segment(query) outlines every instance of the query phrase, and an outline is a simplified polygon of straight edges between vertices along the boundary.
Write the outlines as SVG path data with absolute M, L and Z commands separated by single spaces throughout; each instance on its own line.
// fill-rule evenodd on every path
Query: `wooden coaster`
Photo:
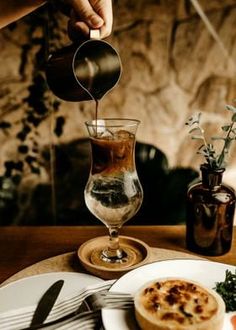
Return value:
M 24 278 L 40 274 L 55 272 L 78 272 L 87 273 L 83 266 L 81 264 L 78 259 L 78 251 L 74 251 L 52 257 L 38 262 L 27 267 L 16 273 L 0 284 L 0 288 L 1 287 L 11 282 Z M 177 251 L 160 248 L 148 247 L 151 251 L 150 255 L 150 259 L 147 260 L 147 263 L 151 262 L 155 262 L 170 259 L 206 259 L 202 257 L 184 252 Z M 118 274 L 117 278 L 122 276 Z
M 124 249 L 131 250 L 134 257 L 134 262 L 130 265 L 129 263 L 119 264 L 103 263 L 103 265 L 96 265 L 96 259 L 98 254 L 94 251 L 101 251 L 108 243 L 108 236 L 102 236 L 90 240 L 81 245 L 77 252 L 78 257 L 83 267 L 90 273 L 104 279 L 113 279 L 118 278 L 127 272 L 144 264 L 150 261 L 151 251 L 150 247 L 142 241 L 131 237 L 123 236 L 119 236 L 120 243 Z

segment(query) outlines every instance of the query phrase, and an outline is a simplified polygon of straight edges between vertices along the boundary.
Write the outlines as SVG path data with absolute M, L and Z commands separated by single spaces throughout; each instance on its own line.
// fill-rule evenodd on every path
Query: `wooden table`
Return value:
M 0 283 L 17 272 L 39 261 L 64 253 L 74 251 L 84 242 L 92 238 L 99 236 L 106 235 L 107 231 L 105 227 L 101 226 L 52 227 L 15 227 L 0 227 Z M 185 247 L 185 226 L 126 226 L 121 230 L 121 234 L 138 238 L 145 242 L 150 246 L 191 253 Z M 230 252 L 222 256 L 216 257 L 208 257 L 208 259 L 229 264 L 236 265 L 236 228 L 235 226 L 233 244 Z

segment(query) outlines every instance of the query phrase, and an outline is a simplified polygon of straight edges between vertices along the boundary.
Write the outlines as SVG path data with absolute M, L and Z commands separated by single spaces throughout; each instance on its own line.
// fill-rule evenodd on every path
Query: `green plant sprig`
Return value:
M 209 168 L 214 170 L 226 167 L 226 158 L 229 152 L 232 143 L 236 138 L 236 129 L 234 126 L 236 122 L 236 108 L 231 105 L 226 105 L 226 109 L 230 111 L 232 114 L 230 123 L 221 127 L 222 131 L 227 135 L 223 136 L 217 136 L 211 137 L 212 143 L 207 142 L 205 136 L 205 132 L 200 122 L 201 117 L 201 113 L 198 113 L 189 118 L 185 125 L 190 126 L 189 134 L 191 134 L 192 139 L 196 140 L 200 140 L 203 142 L 198 149 L 197 154 L 202 154 L 206 161 Z M 223 145 L 221 150 L 218 154 L 212 141 L 217 141 L 215 140 L 219 140 L 223 141 Z

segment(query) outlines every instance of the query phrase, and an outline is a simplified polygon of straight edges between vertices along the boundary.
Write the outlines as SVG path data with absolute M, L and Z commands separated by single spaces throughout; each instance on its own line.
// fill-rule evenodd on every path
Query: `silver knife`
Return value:
M 64 282 L 64 280 L 58 280 L 48 288 L 46 292 L 44 293 L 39 302 L 33 315 L 33 317 L 31 321 L 30 326 L 40 325 L 43 324 L 47 317 L 51 311 L 60 292 L 63 286 Z

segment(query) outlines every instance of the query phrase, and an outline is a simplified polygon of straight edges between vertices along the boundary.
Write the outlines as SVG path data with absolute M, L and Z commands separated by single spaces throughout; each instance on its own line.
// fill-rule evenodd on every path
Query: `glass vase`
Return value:
M 187 208 L 186 231 L 186 244 L 188 249 L 196 253 L 204 255 L 213 256 L 223 255 L 230 250 L 232 241 L 235 204 L 235 193 L 232 188 L 222 183 L 224 169 L 211 170 L 206 164 L 200 166 L 202 179 L 201 182 L 195 184 L 190 187 L 187 193 Z

